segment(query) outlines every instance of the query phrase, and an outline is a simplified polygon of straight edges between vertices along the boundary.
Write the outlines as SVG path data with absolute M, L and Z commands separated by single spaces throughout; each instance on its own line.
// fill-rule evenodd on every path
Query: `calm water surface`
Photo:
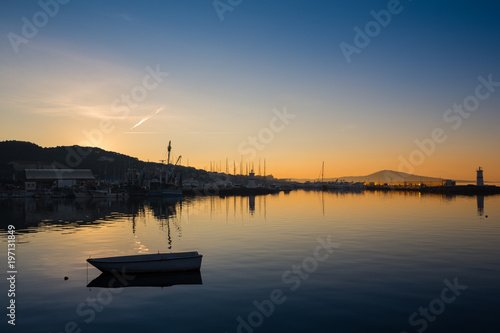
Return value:
M 500 196 L 479 197 L 426 195 L 411 193 L 337 193 L 296 191 L 288 194 L 248 197 L 197 197 L 175 202 L 149 201 L 0 201 L 1 256 L 2 332 L 202 332 L 498 332 L 500 325 Z M 86 286 L 101 274 L 85 262 L 88 257 L 197 250 L 204 255 L 200 275 L 186 278 L 185 283 L 194 280 L 202 284 L 177 284 L 169 287 L 130 287 L 114 289 Z M 11 223 L 17 231 L 16 327 L 7 324 L 7 227 Z

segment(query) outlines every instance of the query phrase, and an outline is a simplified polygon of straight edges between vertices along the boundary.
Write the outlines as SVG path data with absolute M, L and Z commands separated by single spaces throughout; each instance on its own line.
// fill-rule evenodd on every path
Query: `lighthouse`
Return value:
M 477 171 L 477 181 L 476 185 L 479 186 L 484 186 L 483 175 L 483 171 L 481 167 L 479 167 Z
M 255 185 L 255 174 L 253 170 L 253 168 L 249 174 L 248 180 L 248 184 L 247 187 L 249 188 L 253 188 L 257 187 Z

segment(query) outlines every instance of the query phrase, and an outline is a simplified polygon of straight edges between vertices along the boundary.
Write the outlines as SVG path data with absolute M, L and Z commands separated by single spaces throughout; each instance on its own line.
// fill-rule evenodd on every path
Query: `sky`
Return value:
M 319 178 L 324 161 L 324 178 L 365 175 L 384 169 L 452 179 L 474 179 L 478 166 L 483 167 L 485 180 L 500 181 L 500 65 L 500 3 L 493 1 L 392 0 L 388 1 L 234 0 L 107 1 L 59 0 L 24 1 L 7 0 L 0 2 L 0 139 L 29 141 L 44 147 L 71 145 L 94 146 L 151 161 L 165 159 L 168 142 L 172 142 L 172 157 L 182 156 L 181 164 L 209 170 L 211 161 L 225 171 L 227 158 L 230 173 L 251 162 L 256 171 L 266 160 L 266 173 L 282 178 Z

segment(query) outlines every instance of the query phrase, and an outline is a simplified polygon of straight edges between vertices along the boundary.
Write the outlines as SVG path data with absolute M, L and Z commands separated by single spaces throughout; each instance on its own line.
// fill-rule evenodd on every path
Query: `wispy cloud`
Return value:
M 157 114 L 165 108 L 163 107 L 161 107 L 155 111 L 142 119 L 132 127 L 129 129 L 132 130 L 137 127 Z
M 56 117 L 70 117 L 80 119 L 83 117 L 101 120 L 102 119 L 121 119 L 120 115 L 111 114 L 107 111 L 108 105 L 88 104 L 89 105 L 79 104 L 69 101 L 65 101 L 62 99 L 53 98 L 55 99 L 44 101 L 27 101 L 24 103 L 29 109 L 33 113 Z
M 230 134 L 237 133 L 236 131 L 187 131 L 186 134 Z
M 130 131 L 126 131 L 128 132 L 124 132 L 122 133 L 129 134 L 157 134 L 172 133 L 170 132 L 164 132 L 166 131 L 162 132 L 149 132 L 151 131 L 146 132 Z

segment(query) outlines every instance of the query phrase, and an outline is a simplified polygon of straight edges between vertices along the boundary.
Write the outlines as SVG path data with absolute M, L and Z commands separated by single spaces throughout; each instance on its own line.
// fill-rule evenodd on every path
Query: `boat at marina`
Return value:
M 175 164 L 171 164 L 170 159 L 171 143 L 169 140 L 168 151 L 167 165 L 162 164 L 161 167 L 157 169 L 155 173 L 158 177 L 153 179 L 149 182 L 148 191 L 148 197 L 154 197 L 173 198 L 182 197 L 182 176 L 176 177 L 176 168 L 182 156 L 179 156 Z M 164 160 L 161 160 L 163 164 Z
M 124 271 L 127 273 L 145 273 L 164 272 L 187 271 L 193 271 L 200 270 L 202 257 L 198 252 L 194 251 L 190 252 L 166 253 L 135 255 L 111 257 L 91 259 L 87 259 L 88 262 L 101 271 L 110 273 L 115 271 L 120 272 Z
M 94 198 L 104 198 L 108 197 L 109 191 L 105 190 L 106 189 L 101 189 L 97 187 L 91 187 L 89 190 L 89 192 L 93 199 Z
M 162 197 L 171 198 L 182 197 L 182 190 L 180 190 L 176 188 L 168 188 L 162 190 Z
M 156 180 L 152 180 L 154 181 L 151 181 L 148 193 L 148 196 L 153 197 L 160 197 L 169 198 L 182 197 L 182 190 L 178 189 L 174 184 L 163 184 Z

